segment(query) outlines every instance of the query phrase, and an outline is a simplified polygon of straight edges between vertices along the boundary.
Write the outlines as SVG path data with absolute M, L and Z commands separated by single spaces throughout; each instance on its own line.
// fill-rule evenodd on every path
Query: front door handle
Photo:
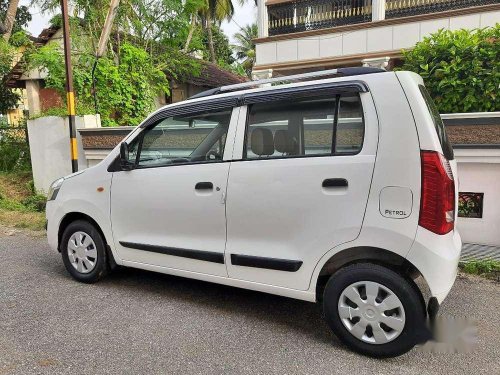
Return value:
M 348 187 L 348 182 L 346 179 L 342 178 L 328 178 L 330 179 L 325 179 L 322 184 L 322 187 L 325 188 Z
M 213 183 L 209 182 L 199 182 L 195 185 L 195 189 L 198 190 L 213 190 Z

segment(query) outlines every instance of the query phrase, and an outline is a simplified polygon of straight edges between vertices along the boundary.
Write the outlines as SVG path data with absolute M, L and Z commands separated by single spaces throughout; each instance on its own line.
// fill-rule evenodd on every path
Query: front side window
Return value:
M 138 167 L 163 166 L 173 164 L 187 164 L 205 162 L 214 162 L 222 160 L 231 114 L 231 109 L 221 111 L 191 115 L 186 115 L 169 117 L 146 129 L 129 144 L 129 160 Z
M 364 126 L 361 102 L 358 94 L 351 95 L 340 95 L 324 98 L 307 99 L 260 103 L 251 105 L 249 110 L 244 157 L 249 159 L 274 158 L 308 156 L 355 154 L 361 150 L 364 136 Z

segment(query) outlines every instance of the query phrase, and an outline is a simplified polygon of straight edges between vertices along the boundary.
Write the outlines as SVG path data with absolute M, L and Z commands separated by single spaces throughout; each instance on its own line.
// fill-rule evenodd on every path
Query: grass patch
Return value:
M 470 274 L 478 275 L 493 279 L 500 280 L 500 261 L 490 260 L 474 260 L 466 262 L 462 262 L 458 265 L 463 272 Z
M 10 227 L 28 229 L 39 231 L 44 230 L 45 226 L 45 214 L 38 212 L 33 212 L 11 211 L 0 208 L 0 224 Z
M 43 230 L 45 222 L 45 205 L 46 199 L 44 195 L 38 194 L 35 190 L 30 172 L 22 172 L 18 173 L 0 173 L 0 223 L 9 227 L 24 228 L 35 230 Z

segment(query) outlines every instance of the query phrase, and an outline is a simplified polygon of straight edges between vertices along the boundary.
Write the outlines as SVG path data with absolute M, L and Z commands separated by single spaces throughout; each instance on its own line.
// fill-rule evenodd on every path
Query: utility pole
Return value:
M 66 73 L 66 81 L 67 103 L 70 132 L 70 146 L 72 169 L 73 172 L 78 171 L 78 155 L 76 135 L 75 112 L 75 101 L 73 89 L 73 80 L 71 60 L 71 54 L 70 31 L 68 11 L 68 4 L 67 0 L 61 0 L 64 49 Z

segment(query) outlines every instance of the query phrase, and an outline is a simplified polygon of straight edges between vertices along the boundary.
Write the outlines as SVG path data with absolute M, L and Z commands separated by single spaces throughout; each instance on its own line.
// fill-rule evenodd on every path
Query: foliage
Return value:
M 32 15 L 31 15 L 27 6 L 18 6 L 12 32 L 14 34 L 20 31 L 24 28 L 28 26 L 28 24 L 32 19 Z M 4 20 L 9 4 L 9 0 L 0 0 L 0 20 Z
M 44 228 L 45 216 L 43 212 L 45 207 L 46 197 L 36 193 L 33 184 L 32 177 L 30 172 L 17 172 L 15 173 L 0 173 L 0 223 L 4 225 L 37 230 L 41 230 Z
M 164 70 L 168 70 L 168 64 L 155 65 L 151 57 L 147 52 L 128 43 L 120 45 L 120 57 L 118 65 L 109 57 L 100 58 L 95 71 L 95 78 L 99 108 L 104 126 L 129 125 L 137 125 L 152 109 L 155 97 L 162 92 L 168 92 L 169 86 Z M 47 70 L 46 87 L 56 89 L 64 98 L 65 82 L 65 75 L 63 59 L 63 55 L 57 44 L 52 42 L 38 49 L 32 51 L 27 58 L 31 67 Z M 91 72 L 95 59 L 90 52 L 80 54 L 73 62 L 74 89 L 77 99 L 77 110 L 85 112 L 93 111 L 92 77 Z M 56 116 L 58 110 L 54 109 Z
M 11 35 L 9 41 L 10 45 L 14 46 L 15 47 L 28 46 L 31 44 L 31 40 L 29 38 L 27 34 L 24 30 L 23 30 L 15 32 Z
M 6 87 L 5 83 L 7 74 L 9 73 L 14 56 L 14 49 L 1 38 L 0 39 L 0 113 L 6 113 L 8 109 L 17 107 L 17 104 L 19 99 L 19 95 L 10 88 Z
M 441 113 L 496 111 L 500 110 L 500 99 L 498 83 L 500 82 L 500 23 L 496 27 L 474 30 L 467 30 L 463 29 L 457 31 L 441 30 L 420 42 L 411 50 L 404 51 L 404 64 L 401 69 L 416 72 L 422 76 Z
M 481 212 L 482 208 L 482 202 L 483 194 L 479 193 L 459 193 L 458 206 L 458 215 L 461 217 L 480 217 Z
M 233 51 L 227 37 L 218 25 L 212 25 L 212 32 L 214 47 L 217 63 L 222 66 L 231 65 L 235 60 L 233 56 Z M 209 43 L 208 35 L 203 29 L 199 28 L 196 32 L 201 34 L 201 38 L 203 55 L 204 60 L 210 60 Z
M 0 130 L 0 172 L 29 171 L 31 167 L 30 158 L 29 147 L 26 140 L 26 135 L 25 128 L 4 128 Z
M 237 59 L 241 61 L 241 65 L 245 72 L 248 77 L 251 77 L 251 73 L 254 65 L 256 56 L 254 38 L 257 38 L 258 34 L 258 29 L 256 23 L 250 25 L 246 25 L 242 30 L 234 35 L 236 42 L 233 46 L 234 51 L 235 50 Z
M 471 274 L 479 275 L 483 275 L 491 277 L 496 275 L 498 277 L 500 273 L 500 262 L 493 260 L 473 260 L 468 262 L 464 262 L 460 264 L 460 268 L 465 272 Z

